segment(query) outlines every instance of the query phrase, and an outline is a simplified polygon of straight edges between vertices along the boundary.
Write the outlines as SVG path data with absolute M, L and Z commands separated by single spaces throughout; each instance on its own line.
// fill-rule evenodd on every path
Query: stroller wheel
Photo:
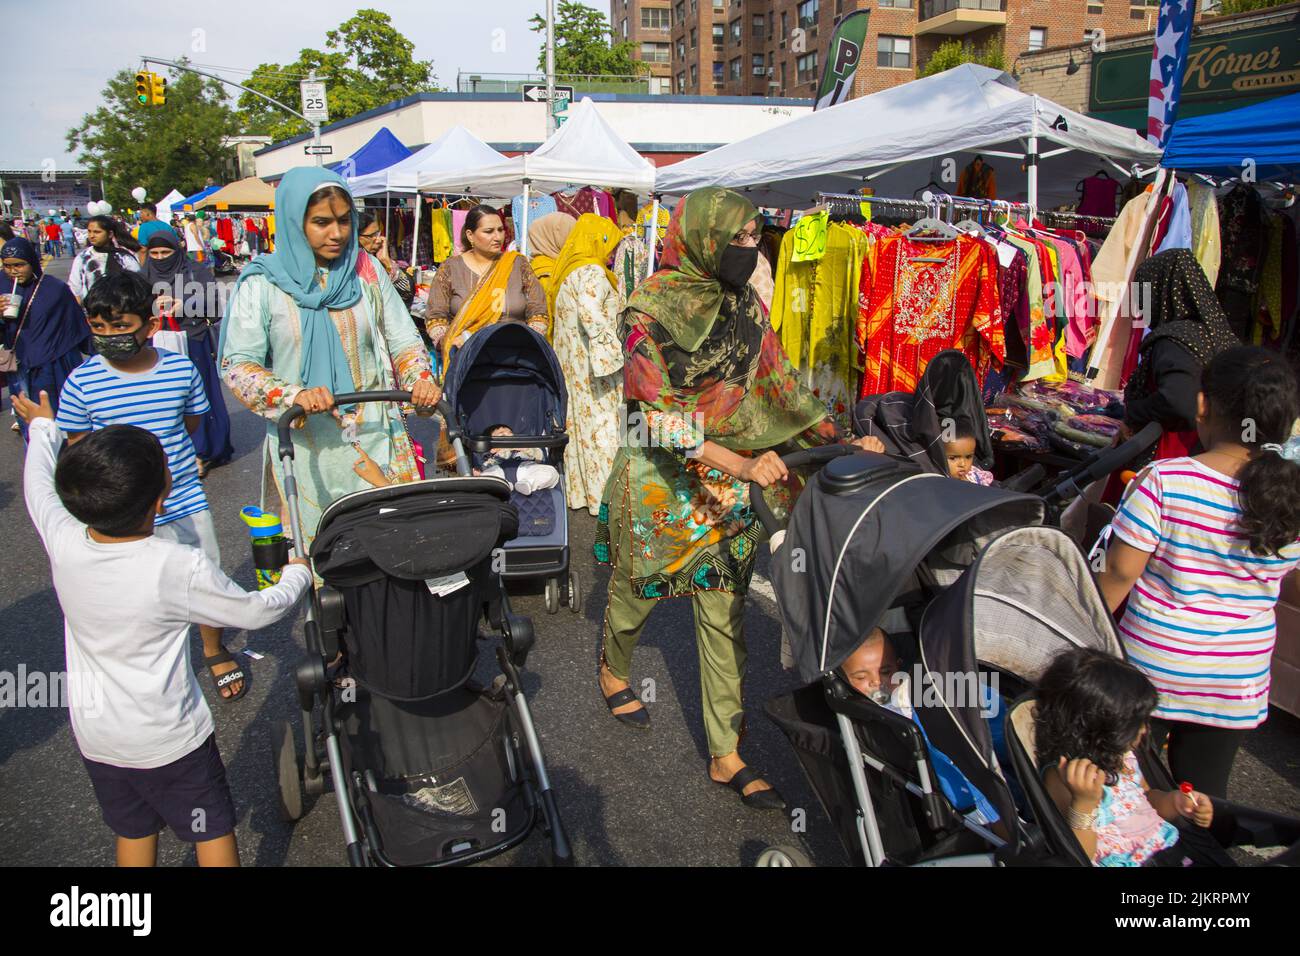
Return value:
M 295 736 L 291 725 L 283 720 L 273 725 L 272 732 L 273 756 L 277 777 L 281 819 L 290 822 L 298 820 L 303 815 L 302 784 L 296 750 Z
M 567 583 L 567 603 L 571 612 L 575 614 L 579 613 L 581 609 L 582 592 L 581 591 L 580 580 L 575 571 L 570 570 L 568 574 Z
M 553 614 L 557 613 L 560 605 L 559 584 L 557 578 L 548 578 L 546 582 L 544 595 L 545 607 L 548 613 Z
M 814 867 L 813 863 L 806 853 L 797 848 L 789 846 L 772 846 L 762 852 L 755 863 L 755 867 Z

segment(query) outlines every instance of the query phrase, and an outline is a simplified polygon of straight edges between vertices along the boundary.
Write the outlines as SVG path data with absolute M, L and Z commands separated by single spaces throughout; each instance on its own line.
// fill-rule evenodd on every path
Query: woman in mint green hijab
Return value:
M 333 395 L 345 392 L 394 389 L 411 390 L 418 411 L 429 413 L 439 398 L 428 354 L 411 318 L 385 271 L 358 247 L 355 204 L 343 178 L 319 167 L 300 167 L 286 173 L 275 193 L 279 224 L 277 252 L 257 257 L 245 267 L 230 299 L 223 324 L 220 353 L 223 379 L 239 401 L 269 421 L 264 454 L 263 508 L 266 504 L 266 479 L 280 480 L 271 466 L 276 419 L 295 403 L 311 414 L 295 441 L 300 466 L 297 475 L 306 546 L 311 546 L 322 510 L 336 498 L 370 486 L 355 469 L 363 463 L 362 452 L 380 466 L 389 483 L 418 479 L 417 459 L 398 406 L 373 404 L 335 410 Z

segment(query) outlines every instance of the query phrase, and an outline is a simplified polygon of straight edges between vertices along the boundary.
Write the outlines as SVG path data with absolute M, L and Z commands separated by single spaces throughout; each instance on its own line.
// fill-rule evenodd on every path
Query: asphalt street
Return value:
M 783 814 L 745 809 L 733 792 L 708 780 L 695 646 L 689 601 L 664 602 L 654 611 L 633 665 L 637 688 L 653 687 L 652 732 L 638 732 L 611 719 L 597 690 L 596 665 L 607 574 L 590 559 L 595 520 L 583 512 L 571 512 L 571 552 L 585 592 L 581 613 L 546 614 L 539 586 L 511 588 L 516 612 L 532 616 L 538 637 L 523 679 L 578 861 L 585 865 L 749 865 L 771 843 L 801 846 L 818 864 L 839 865 L 848 860 L 784 738 L 762 711 L 762 703 L 794 685 L 780 666 L 776 600 L 761 564 L 744 619 L 750 656 L 745 691 L 748 727 L 741 754 L 784 793 L 804 825 L 795 833 Z M 300 615 L 257 633 L 227 632 L 228 647 L 256 651 L 249 695 L 234 704 L 220 701 L 204 668 L 198 674 L 213 713 L 239 819 L 237 834 L 244 866 L 344 866 L 339 816 L 331 793 L 315 799 L 302 820 L 290 826 L 278 817 L 270 731 L 278 720 L 297 720 L 292 672 L 303 646 Z M 111 866 L 114 849 L 61 707 L 0 708 L 0 859 L 10 865 Z M 63 624 L 46 557 L 22 503 L 23 443 L 16 433 L 0 440 L 0 520 L 7 601 L 0 616 L 0 671 L 57 673 L 64 668 Z M 245 587 L 254 587 L 247 532 L 237 516 L 241 506 L 259 503 L 263 423 L 227 397 L 237 458 L 205 480 L 223 552 L 223 569 Z M 1241 802 L 1300 816 L 1300 721 L 1275 709 L 1269 721 L 1249 738 L 1234 770 L 1231 797 Z M 493 864 L 528 865 L 546 861 L 546 841 L 538 834 Z M 160 863 L 193 866 L 193 853 L 168 834 L 160 842 Z M 489 678 L 495 665 L 484 645 L 479 670 Z M 202 650 L 195 628 L 191 652 L 199 662 Z M 69 261 L 61 259 L 50 271 L 64 277 Z

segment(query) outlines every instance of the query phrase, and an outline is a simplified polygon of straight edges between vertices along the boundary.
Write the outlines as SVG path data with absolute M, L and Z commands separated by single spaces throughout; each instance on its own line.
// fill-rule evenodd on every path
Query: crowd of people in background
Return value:
M 511 248 L 503 212 L 482 204 L 469 210 L 455 238 L 463 250 L 436 269 L 418 319 L 411 312 L 420 274 L 395 257 L 378 214 L 360 207 L 341 176 L 315 166 L 289 170 L 276 191 L 278 246 L 256 224 L 244 231 L 249 253 L 223 311 L 202 293 L 216 282 L 212 221 L 200 212 L 163 219 L 145 202 L 133 224 L 113 215 L 51 216 L 0 224 L 7 384 L 29 449 L 29 505 L 49 551 L 73 649 L 139 691 L 121 714 L 176 725 L 138 739 L 132 726 L 74 726 L 109 825 L 118 834 L 118 861 L 148 861 L 163 823 L 181 831 L 140 787 L 192 786 L 211 810 L 199 862 L 236 862 L 233 813 L 208 710 L 186 660 L 187 631 L 141 598 L 136 640 L 155 643 L 160 658 L 183 660 L 175 688 L 119 657 L 80 583 L 127 545 L 154 539 L 143 561 L 113 577 L 147 590 L 145 576 L 187 560 L 195 565 L 194 592 L 181 618 L 201 625 L 205 663 L 220 697 L 237 701 L 247 689 L 246 672 L 223 647 L 221 626 L 259 626 L 290 610 L 311 577 L 296 571 L 255 601 L 223 574 L 203 478 L 234 455 L 223 385 L 244 408 L 266 421 L 263 462 L 273 460 L 277 418 L 294 405 L 305 410 L 297 481 L 306 547 L 327 505 L 357 490 L 420 479 L 426 467 L 398 404 L 337 409 L 335 395 L 366 390 L 409 390 L 416 413 L 433 414 L 453 352 L 493 323 L 521 322 L 554 348 L 571 400 L 564 457 L 567 503 L 598 518 L 595 558 L 612 568 L 594 689 L 618 722 L 645 730 L 651 717 L 633 689 L 633 651 L 657 601 L 678 596 L 693 602 L 710 780 L 731 788 L 747 808 L 785 808 L 780 793 L 740 757 L 746 649 L 742 621 L 760 535 L 747 501 L 749 482 L 780 490 L 788 474 L 775 451 L 840 442 L 883 452 L 877 437 L 850 439 L 797 377 L 772 329 L 761 293 L 761 213 L 737 192 L 704 188 L 679 201 L 663 240 L 659 270 L 628 293 L 611 265 L 627 229 L 602 214 L 551 212 L 530 224 L 532 258 Z M 1262 349 L 1240 346 L 1219 320 L 1212 294 L 1186 256 L 1169 256 L 1149 268 L 1197 280 L 1187 301 L 1155 283 L 1169 324 L 1155 323 L 1140 375 L 1181 381 L 1176 407 L 1189 430 L 1128 488 L 1099 584 L 1139 675 L 1120 674 L 1141 691 L 1141 719 L 1124 721 L 1122 747 L 1053 769 L 1048 784 L 1063 812 L 1094 821 L 1107 785 L 1147 731 L 1167 745 L 1175 773 L 1195 776 L 1203 799 L 1221 798 L 1245 731 L 1265 719 L 1274 606 L 1284 577 L 1300 563 L 1300 468 L 1280 452 L 1300 414 L 1294 371 Z M 980 413 L 944 439 L 939 467 L 950 477 L 988 485 L 993 477 L 972 464 L 989 431 Z M 1163 823 L 1183 815 L 1208 824 L 1208 809 L 1172 796 L 1147 795 Z M 663 440 L 648 448 L 627 439 L 627 410 L 641 414 Z M 1155 384 L 1130 402 L 1133 427 L 1160 415 Z M 1212 591 L 1185 564 L 1205 553 L 1227 585 Z M 1080 657 L 1055 676 L 1063 700 L 1092 663 Z M 1075 829 L 1098 858 L 1113 850 L 1089 826 Z M 72 258 L 66 284 L 46 272 L 50 258 Z M 185 336 L 181 354 L 158 345 L 167 331 Z M 1248 418 L 1260 429 L 1246 441 L 1236 424 Z M 60 428 L 72 445 L 55 466 Z M 134 488 L 119 488 L 113 468 L 131 474 Z M 281 500 L 280 474 L 265 468 Z M 1254 621 L 1249 643 L 1235 630 Z

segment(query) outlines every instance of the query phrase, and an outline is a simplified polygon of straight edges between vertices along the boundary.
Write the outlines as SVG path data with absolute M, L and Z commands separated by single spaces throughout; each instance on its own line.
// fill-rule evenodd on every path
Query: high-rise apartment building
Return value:
M 1126 34 L 1154 27 L 1160 0 L 671 0 L 661 5 L 669 11 L 672 92 L 699 95 L 814 97 L 824 68 L 830 37 L 839 19 L 865 6 L 870 9 L 868 30 L 855 84 L 859 96 L 912 80 L 944 40 L 958 40 L 978 48 L 1001 47 L 1008 71 L 1022 53 L 1097 37 Z M 646 0 L 611 0 L 617 40 L 623 19 L 636 20 L 631 11 L 648 6 Z M 1218 0 L 1194 0 L 1199 16 L 1214 9 Z
M 610 22 L 613 42 L 631 41 L 634 45 L 632 56 L 648 65 L 651 78 L 651 93 L 669 93 L 672 68 L 672 52 L 670 39 L 671 0 L 610 0 Z

